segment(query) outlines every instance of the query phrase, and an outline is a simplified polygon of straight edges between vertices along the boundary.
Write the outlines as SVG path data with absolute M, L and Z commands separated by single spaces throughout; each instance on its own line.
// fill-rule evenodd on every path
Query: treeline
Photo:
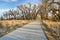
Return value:
M 42 0 L 41 8 L 40 7 L 41 17 L 42 17 L 42 19 L 50 19 L 50 18 L 48 18 L 48 14 L 51 15 L 52 19 L 51 20 L 59 20 L 60 19 L 60 1 L 59 0 L 56 0 L 56 1 L 55 0 Z M 49 12 L 51 13 L 49 14 Z M 52 15 L 51 15 L 52 14 Z
M 14 20 L 12 19 L 21 20 L 29 20 L 36 19 L 36 17 L 38 13 L 38 9 L 39 9 L 38 5 L 34 4 L 33 6 L 31 3 L 28 3 L 28 5 L 21 5 L 17 6 L 17 9 L 16 10 L 12 9 L 10 9 L 10 10 L 3 13 L 3 16 L 1 16 L 1 20 Z
M 17 6 L 17 9 L 15 10 L 14 9 L 11 9 L 8 11 L 7 12 L 4 12 L 3 16 L 1 16 L 1 19 L 5 19 L 5 20 L 12 20 L 12 19 L 16 19 L 16 20 L 32 20 L 32 19 L 36 19 L 37 14 L 39 14 L 41 16 L 41 19 L 50 19 L 51 16 L 51 20 L 60 20 L 60 2 L 59 1 L 58 2 L 55 2 L 54 0 L 42 0 L 43 1 L 37 4 L 31 4 L 31 3 L 29 3 L 27 5 L 23 5 L 22 4 Z M 49 15 L 51 15 L 49 18 Z M 57 6 L 58 6 L 58 7 Z M 50 14 L 49 14 L 50 13 Z M 52 14 L 52 15 L 51 15 Z

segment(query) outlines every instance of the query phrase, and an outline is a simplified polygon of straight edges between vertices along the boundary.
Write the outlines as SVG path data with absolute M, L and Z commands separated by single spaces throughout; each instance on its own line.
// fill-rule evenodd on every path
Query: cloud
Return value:
M 0 16 L 3 15 L 4 12 L 10 10 L 8 9 L 0 9 Z
M 2 0 L 0 1 L 9 2 L 17 2 L 19 0 Z
M 10 10 L 8 9 L 0 9 L 0 14 L 4 12 Z
M 0 18 L 2 16 L 4 12 L 10 10 L 8 9 L 0 9 Z
M 3 15 L 4 12 L 8 12 L 10 9 L 12 9 L 16 10 L 18 8 L 15 7 L 13 8 L 4 9 L 0 9 L 0 16 Z
M 18 0 L 12 0 L 10 1 L 16 2 Z
M 2 9 L 0 9 L 0 17 L 6 12 L 7 12 L 11 9 L 17 10 L 17 8 L 15 6 L 14 8 Z

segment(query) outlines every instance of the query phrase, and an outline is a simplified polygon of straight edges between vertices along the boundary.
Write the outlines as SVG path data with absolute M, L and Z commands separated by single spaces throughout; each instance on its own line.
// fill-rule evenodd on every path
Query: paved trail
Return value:
M 41 27 L 40 23 L 41 22 L 37 20 L 35 21 L 30 23 L 14 31 L 0 38 L 0 40 L 47 40 L 47 39 Z

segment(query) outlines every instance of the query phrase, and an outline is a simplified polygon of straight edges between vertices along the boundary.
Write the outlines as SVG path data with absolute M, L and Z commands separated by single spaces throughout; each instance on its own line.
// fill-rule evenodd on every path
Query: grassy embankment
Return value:
M 46 34 L 49 40 L 57 40 L 57 31 L 57 27 L 59 27 L 58 29 L 60 29 L 60 23 L 60 22 L 53 21 L 47 20 L 43 20 L 43 24 L 42 29 L 43 27 L 44 31 Z M 59 30 L 59 32 L 60 32 L 60 31 Z
M 17 29 L 18 28 L 22 27 L 22 26 L 31 22 L 33 20 L 0 20 L 0 37 L 1 37 Z

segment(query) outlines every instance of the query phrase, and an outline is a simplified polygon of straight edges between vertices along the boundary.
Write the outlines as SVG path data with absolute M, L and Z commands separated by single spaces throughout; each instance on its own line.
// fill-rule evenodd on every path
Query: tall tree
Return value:
M 36 15 L 37 11 L 36 13 L 37 9 L 36 11 L 37 8 L 36 5 L 32 5 L 31 3 L 28 3 L 27 7 L 26 5 L 19 5 L 18 7 L 22 12 L 24 18 L 27 19 L 32 19 L 36 18 L 37 13 Z

